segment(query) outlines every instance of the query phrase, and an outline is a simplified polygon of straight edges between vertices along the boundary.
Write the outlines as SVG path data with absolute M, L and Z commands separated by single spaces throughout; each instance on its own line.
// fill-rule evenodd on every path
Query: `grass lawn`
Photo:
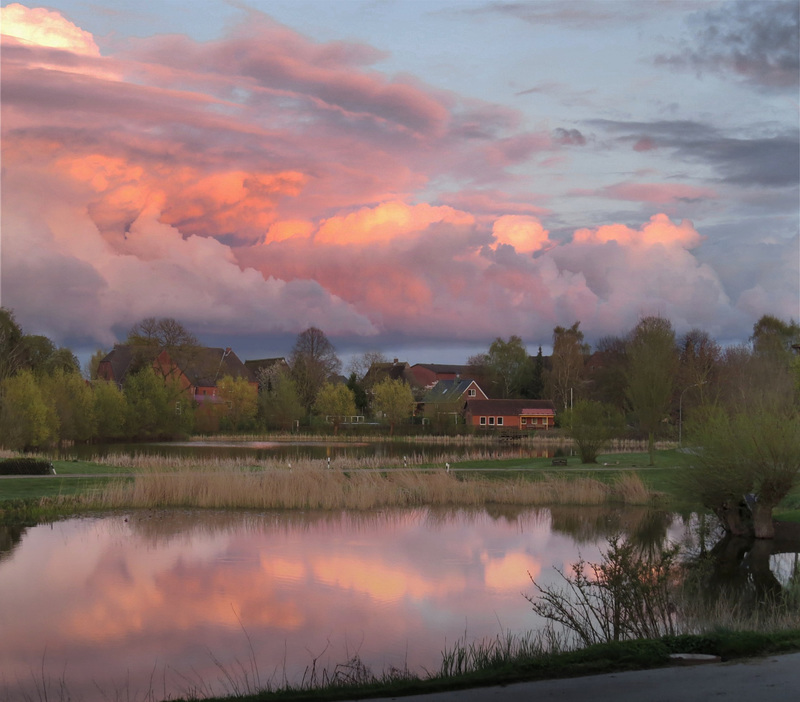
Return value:
M 40 477 L 12 478 L 0 478 L 0 502 L 7 500 L 36 500 L 43 497 L 71 496 L 81 494 L 102 486 L 108 482 L 110 478 L 71 478 L 55 476 L 44 476 Z

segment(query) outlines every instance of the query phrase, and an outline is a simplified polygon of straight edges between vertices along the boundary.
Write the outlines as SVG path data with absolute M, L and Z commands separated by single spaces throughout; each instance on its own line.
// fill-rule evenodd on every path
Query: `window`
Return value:
M 469 397 L 475 397 L 476 395 L 476 391 L 474 388 L 470 388 L 472 389 L 469 389 L 468 394 Z
M 494 417 L 489 417 L 488 420 L 489 425 L 492 426 L 494 425 L 495 419 Z
M 497 425 L 503 425 L 503 417 L 498 417 L 497 420 Z
M 523 417 L 520 421 L 522 425 L 526 425 L 527 423 L 527 419 Z
M 484 426 L 485 424 L 486 426 L 486 418 L 485 416 L 481 416 L 480 419 L 480 425 Z

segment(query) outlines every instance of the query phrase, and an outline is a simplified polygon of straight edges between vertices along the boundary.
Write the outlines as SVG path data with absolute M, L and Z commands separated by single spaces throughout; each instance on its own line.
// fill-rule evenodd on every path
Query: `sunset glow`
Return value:
M 377 8 L 365 1 L 235 5 L 212 1 L 201 14 L 178 1 L 143 10 L 125 1 L 102 13 L 70 0 L 56 0 L 46 6 L 2 4 L 2 298 L 27 333 L 44 334 L 84 355 L 112 345 L 142 316 L 175 316 L 205 342 L 230 344 L 244 359 L 288 354 L 292 337 L 312 324 L 323 329 L 342 353 L 379 348 L 389 356 L 406 352 L 409 362 L 465 362 L 469 350 L 486 347 L 497 336 L 519 335 L 530 348 L 549 343 L 553 326 L 580 322 L 588 341 L 629 330 L 643 313 L 670 317 L 678 333 L 700 326 L 722 342 L 745 341 L 761 314 L 800 317 L 800 246 L 798 241 L 797 3 L 774 0 L 754 4 L 709 0 L 696 3 L 572 2 L 483 3 L 402 1 Z M 413 348 L 442 348 L 441 357 L 414 358 Z M 755 32 L 772 38 L 770 55 L 762 54 Z

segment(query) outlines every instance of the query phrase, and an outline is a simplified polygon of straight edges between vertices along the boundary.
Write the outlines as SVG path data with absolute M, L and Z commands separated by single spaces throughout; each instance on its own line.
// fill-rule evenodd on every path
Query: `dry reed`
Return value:
M 306 461 L 292 467 L 252 467 L 252 463 L 233 466 L 231 461 L 185 466 L 178 460 L 149 462 L 145 456 L 136 461 L 139 471 L 131 480 L 120 480 L 87 497 L 87 506 L 103 508 L 151 508 L 174 507 L 329 510 L 364 510 L 389 507 L 450 506 L 476 507 L 491 504 L 537 506 L 557 504 L 594 505 L 625 499 L 614 488 L 591 478 L 550 476 L 534 481 L 524 479 L 494 480 L 458 476 L 443 469 L 429 470 L 351 470 L 328 469 L 323 461 Z

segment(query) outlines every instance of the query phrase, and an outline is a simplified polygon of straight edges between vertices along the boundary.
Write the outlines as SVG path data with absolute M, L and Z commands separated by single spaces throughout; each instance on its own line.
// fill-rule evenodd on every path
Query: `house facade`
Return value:
M 492 430 L 514 429 L 524 431 L 547 430 L 554 428 L 555 424 L 555 406 L 553 402 L 548 400 L 508 399 L 476 399 L 467 399 L 465 409 L 465 417 L 467 424 L 477 429 Z
M 482 399 L 486 400 L 487 396 L 474 379 L 460 379 L 439 380 L 424 396 L 421 408 L 422 415 L 428 420 L 437 422 L 450 424 L 463 422 L 464 414 L 464 403 L 468 400 Z

